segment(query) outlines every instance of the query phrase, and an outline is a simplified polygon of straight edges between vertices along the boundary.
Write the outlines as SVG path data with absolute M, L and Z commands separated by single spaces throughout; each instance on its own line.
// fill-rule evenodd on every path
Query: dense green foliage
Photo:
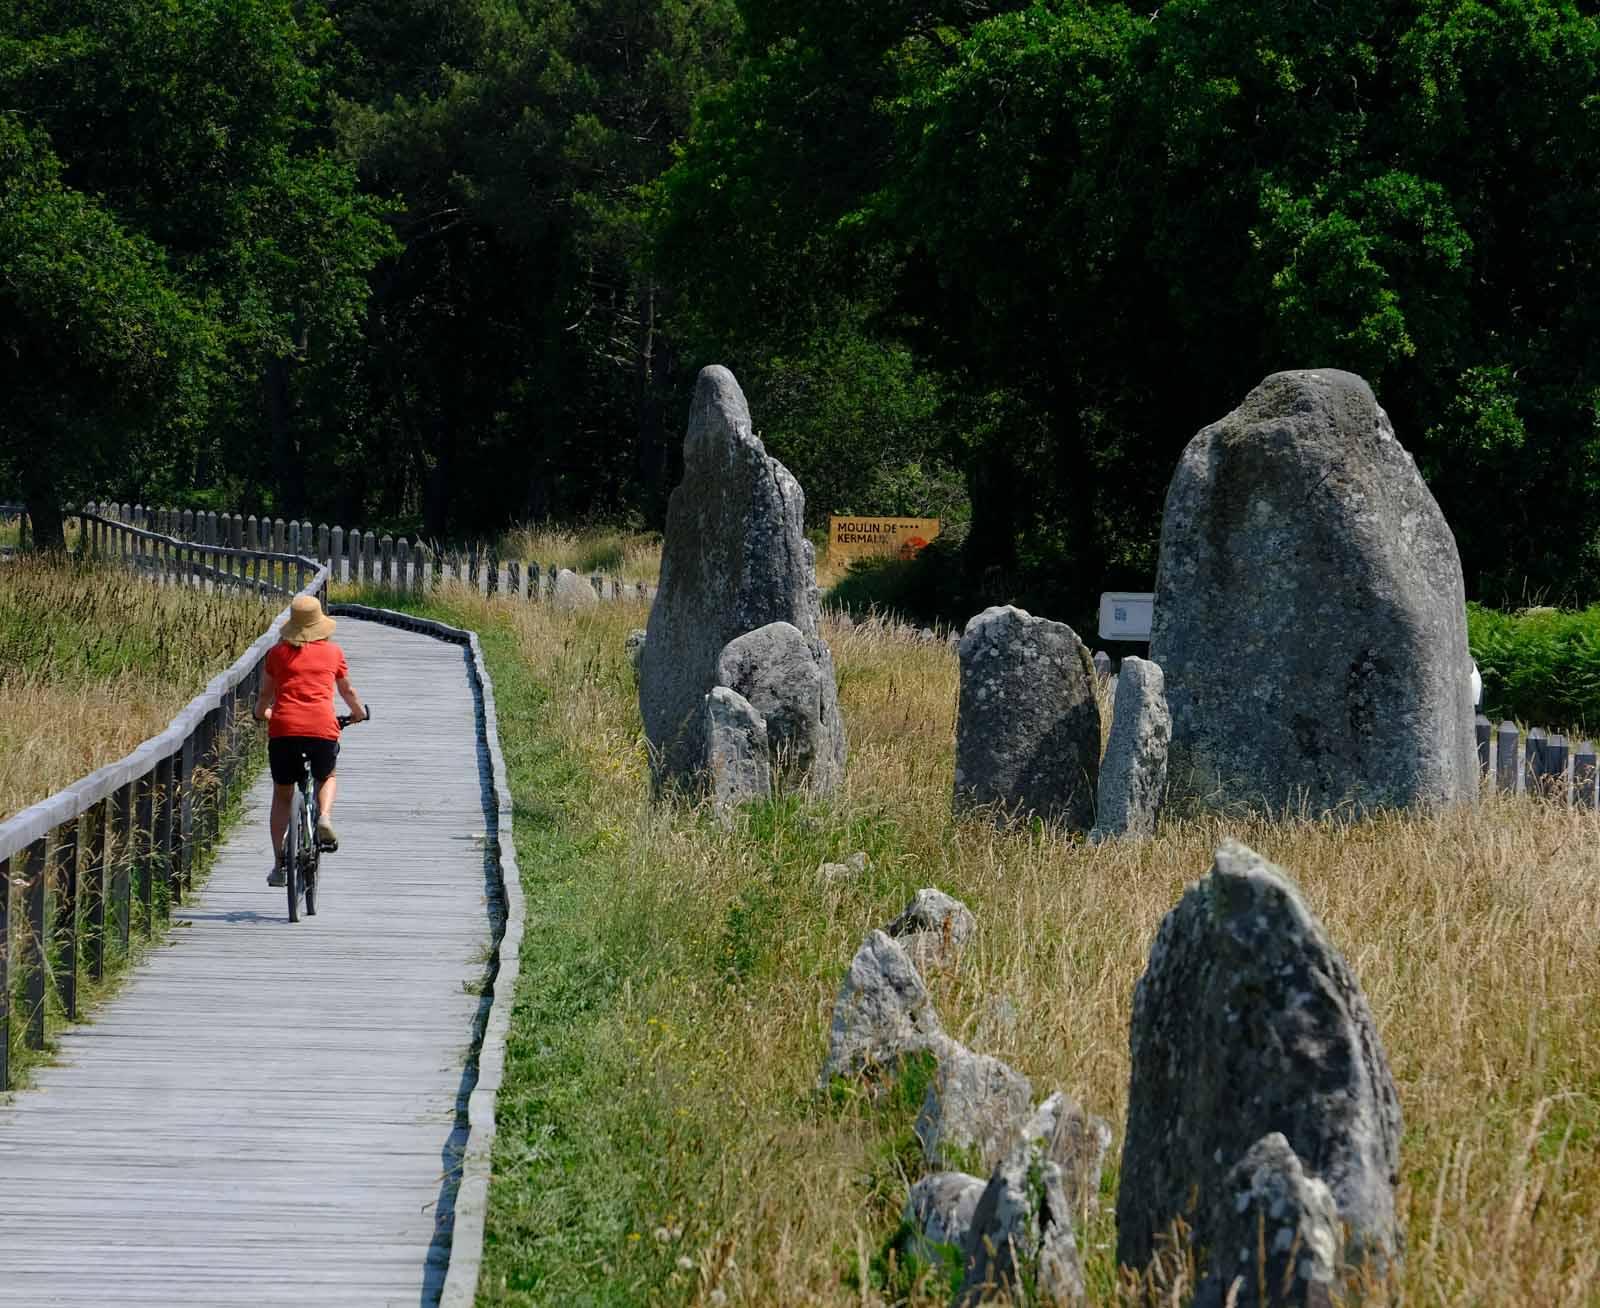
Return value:
M 1531 587 L 1588 601 L 1600 552 L 1600 288 L 1600 17 L 1576 0 L 1175 1 L 1150 10 L 1108 0 L 350 0 L 0 1 L 0 290 L 5 377 L 19 397 L 1 429 L 0 490 L 60 501 L 91 485 L 131 499 L 187 490 L 247 507 L 389 522 L 443 537 L 548 515 L 629 514 L 660 522 L 695 370 L 716 360 L 736 369 L 767 445 L 802 479 L 811 512 L 933 512 L 964 526 L 936 581 L 949 617 L 999 598 L 1075 615 L 1100 588 L 1150 586 L 1162 495 L 1181 445 L 1276 368 L 1339 365 L 1368 377 L 1460 539 L 1469 593 L 1493 602 Z
M 1483 713 L 1495 721 L 1507 718 L 1539 727 L 1600 733 L 1600 605 L 1577 613 L 1538 608 L 1509 613 L 1468 605 L 1469 643 L 1484 683 Z
M 322 371 L 362 324 L 368 274 L 389 245 L 374 204 L 319 138 L 320 52 L 336 33 L 317 5 L 280 0 L 217 0 L 182 7 L 157 0 L 3 0 L 0 17 L 0 362 L 10 401 L 0 422 L 0 472 L 26 494 L 42 542 L 59 536 L 57 505 L 110 484 L 154 491 L 214 484 L 252 463 L 258 435 L 272 431 L 280 457 L 309 452 L 293 443 L 287 417 L 291 370 Z

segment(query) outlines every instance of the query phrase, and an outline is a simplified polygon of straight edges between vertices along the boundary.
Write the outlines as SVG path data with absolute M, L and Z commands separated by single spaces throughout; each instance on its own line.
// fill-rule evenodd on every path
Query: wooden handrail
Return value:
M 29 1048 L 44 1048 L 46 993 L 52 984 L 68 1018 L 76 1016 L 79 962 L 97 979 L 102 975 L 108 935 L 114 930 L 125 948 L 131 915 L 133 870 L 139 868 L 146 932 L 153 931 L 157 866 L 169 885 L 169 902 L 178 902 L 190 886 L 196 851 L 220 834 L 220 803 L 195 804 L 202 792 L 225 792 L 250 749 L 253 734 L 242 729 L 242 708 L 257 686 L 266 654 L 276 642 L 289 613 L 287 608 L 235 663 L 216 677 L 162 731 L 124 756 L 0 823 L 0 1093 L 10 1088 L 11 958 L 15 956 L 22 981 L 24 1035 Z M 314 565 L 312 580 L 298 592 L 325 597 L 331 569 Z M 53 896 L 46 892 L 51 864 L 62 866 L 62 882 Z M 19 914 L 8 913 L 11 884 L 19 885 Z M 80 910 L 88 916 L 83 930 L 87 959 L 78 950 Z

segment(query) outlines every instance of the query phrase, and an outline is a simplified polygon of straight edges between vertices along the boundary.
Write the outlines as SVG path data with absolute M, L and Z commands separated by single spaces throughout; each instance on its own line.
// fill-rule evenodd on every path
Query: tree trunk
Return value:
M 57 552 L 65 550 L 64 521 L 58 493 L 48 474 L 29 476 L 24 485 L 24 503 L 31 527 L 32 542 L 34 550 Z
M 294 438 L 289 377 L 290 360 L 282 356 L 268 360 L 264 380 L 265 397 L 270 427 L 273 468 L 272 477 L 278 503 L 277 507 L 280 517 L 297 518 L 302 515 L 305 490 L 305 476 Z
M 434 437 L 433 446 L 434 459 L 433 466 L 426 473 L 422 494 L 425 533 L 429 539 L 440 542 L 448 539 L 454 458 L 455 430 L 448 417 L 442 411 L 433 418 Z

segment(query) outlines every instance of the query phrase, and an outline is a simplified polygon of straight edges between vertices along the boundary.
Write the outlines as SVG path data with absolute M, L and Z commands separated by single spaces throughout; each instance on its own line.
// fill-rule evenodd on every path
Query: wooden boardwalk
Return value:
M 156 948 L 113 1001 L 61 1037 L 58 1059 L 0 1107 L 0 1305 L 427 1305 L 437 1301 L 448 1257 L 456 1159 L 464 1142 L 469 1048 L 486 1003 L 477 995 L 499 908 L 484 838 L 489 787 L 464 649 L 428 637 L 343 617 L 334 639 L 346 649 L 355 686 L 373 705 L 374 718 L 345 735 L 335 818 L 343 847 L 325 858 L 318 916 L 288 925 L 284 891 L 264 884 L 270 861 L 264 772 L 197 899 L 177 912 L 169 944 Z

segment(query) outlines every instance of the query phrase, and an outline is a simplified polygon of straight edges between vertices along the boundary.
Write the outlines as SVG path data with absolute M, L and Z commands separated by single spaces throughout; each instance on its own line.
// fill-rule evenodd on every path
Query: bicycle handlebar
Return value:
M 337 716 L 337 722 L 341 731 L 354 723 L 371 720 L 371 704 L 366 702 L 363 706 L 365 713 L 365 717 L 358 719 L 349 714 Z

